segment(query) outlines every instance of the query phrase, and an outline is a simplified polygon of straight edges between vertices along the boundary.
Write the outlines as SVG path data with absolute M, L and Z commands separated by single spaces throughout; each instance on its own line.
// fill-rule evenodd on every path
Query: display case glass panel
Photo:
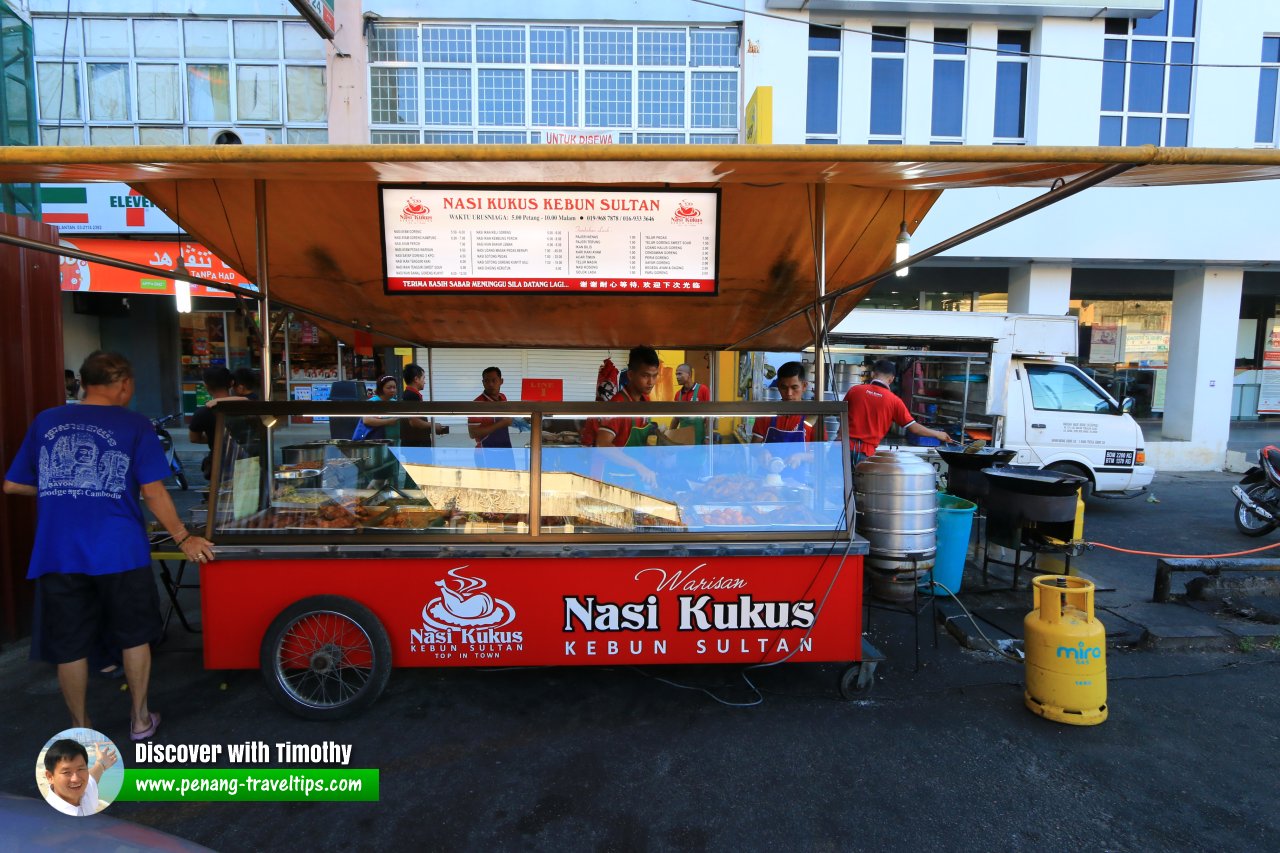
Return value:
M 541 529 L 567 533 L 701 532 L 829 532 L 843 530 L 845 514 L 845 452 L 838 438 L 839 420 L 814 411 L 762 416 L 644 417 L 643 410 L 618 408 L 624 416 L 608 418 L 576 418 L 569 421 L 579 438 L 578 444 L 555 442 L 544 431 L 541 452 Z
M 347 404 L 223 403 L 209 532 L 216 543 L 231 543 L 242 537 L 330 537 L 359 544 L 454 537 L 578 539 L 642 534 L 681 539 L 723 535 L 775 538 L 828 538 L 847 530 L 848 457 L 833 404 L 728 404 L 717 414 L 717 404 L 660 404 L 651 412 L 604 404 L 501 404 L 490 409 L 480 404 L 388 404 L 376 402 Z M 331 438 L 333 425 L 355 428 L 356 439 Z M 329 415 L 326 424 L 296 424 L 302 415 Z M 763 407 L 782 407 L 787 411 L 771 415 Z

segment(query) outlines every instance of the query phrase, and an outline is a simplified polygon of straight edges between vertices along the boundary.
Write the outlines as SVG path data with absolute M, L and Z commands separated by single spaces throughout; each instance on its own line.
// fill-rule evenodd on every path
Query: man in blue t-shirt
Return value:
M 47 647 L 58 666 L 58 681 L 75 727 L 92 727 L 86 711 L 89 648 L 100 635 L 123 650 L 123 661 L 131 697 L 131 739 L 138 742 L 153 737 L 160 720 L 147 703 L 151 658 L 149 644 L 158 637 L 161 627 L 157 590 L 150 566 L 150 548 L 138 492 L 187 559 L 201 566 L 213 558 L 212 542 L 186 532 L 163 482 L 170 470 L 150 420 L 126 408 L 135 391 L 131 364 L 119 354 L 94 351 L 80 368 L 86 395 L 80 404 L 45 410 L 36 416 L 4 479 L 5 494 L 37 496 L 38 519 L 28 574 L 37 584 Z

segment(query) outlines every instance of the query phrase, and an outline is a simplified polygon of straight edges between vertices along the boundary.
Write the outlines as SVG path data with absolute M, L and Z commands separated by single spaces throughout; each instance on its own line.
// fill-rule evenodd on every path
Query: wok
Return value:
M 1039 469 L 1029 466 L 1007 466 L 986 468 L 981 471 L 986 476 L 991 493 L 997 490 L 1023 495 L 1059 497 L 1073 497 L 1083 484 L 1088 482 L 1087 478 L 1081 476 Z
M 940 448 L 936 451 L 951 469 L 960 468 L 970 470 L 978 470 L 989 467 L 1007 465 L 1016 455 L 1016 450 L 1002 448 L 984 447 L 969 453 L 958 450 Z

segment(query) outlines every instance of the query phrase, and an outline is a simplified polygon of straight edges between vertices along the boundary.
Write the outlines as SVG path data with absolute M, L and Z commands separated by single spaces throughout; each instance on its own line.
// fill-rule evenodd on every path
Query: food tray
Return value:
M 354 534 L 363 528 L 356 526 L 349 526 L 327 527 L 316 525 L 301 525 L 291 526 L 285 529 L 291 532 L 295 532 L 304 531 L 310 534 L 318 532 L 325 533 L 331 533 Z
M 290 523 L 301 519 L 302 514 L 297 512 L 278 512 L 272 509 L 267 509 L 241 519 L 236 519 L 226 524 L 215 525 L 215 533 L 247 533 L 258 534 L 274 531 L 286 531 L 292 528 Z M 282 523 L 277 525 L 268 522 L 277 517 L 281 519 Z
M 407 531 L 411 532 L 444 527 L 448 520 L 450 513 L 445 510 L 440 510 L 423 507 L 407 507 L 403 506 L 398 508 L 395 513 L 389 516 L 377 525 L 365 525 L 365 530 L 384 533 L 391 533 Z M 404 517 L 414 522 L 410 525 L 402 526 L 394 526 L 386 524 L 399 516 Z M 383 508 L 369 508 L 373 511 L 378 511 Z
M 304 489 L 293 489 L 288 497 L 272 497 L 271 507 L 303 509 L 313 510 L 330 503 L 342 503 L 350 501 L 363 501 L 378 493 L 373 489 L 340 489 L 308 488 Z
M 287 480 L 306 479 L 320 475 L 323 471 L 319 468 L 294 468 L 285 470 L 277 470 L 274 474 L 275 480 Z

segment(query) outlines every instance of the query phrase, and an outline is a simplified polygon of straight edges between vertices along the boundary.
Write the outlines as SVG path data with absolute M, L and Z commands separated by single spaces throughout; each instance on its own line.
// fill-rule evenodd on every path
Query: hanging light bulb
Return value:
M 909 257 L 911 253 L 910 248 L 910 234 L 908 233 L 905 220 L 903 221 L 896 241 L 895 252 L 895 263 L 901 262 Z M 909 271 L 909 267 L 902 267 L 895 272 L 896 277 L 906 277 Z
M 177 313 L 191 313 L 192 307 L 190 285 L 186 280 L 173 279 L 176 307 Z M 188 272 L 185 263 L 180 243 L 175 271 L 185 276 Z

